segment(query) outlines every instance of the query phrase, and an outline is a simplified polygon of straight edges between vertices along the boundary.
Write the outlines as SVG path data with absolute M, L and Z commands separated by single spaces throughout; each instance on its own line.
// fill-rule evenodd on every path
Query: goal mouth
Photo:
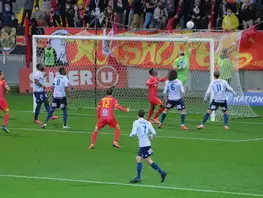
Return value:
M 149 109 L 149 105 L 145 83 L 149 77 L 148 70 L 154 67 L 158 72 L 158 77 L 166 76 L 168 72 L 173 66 L 174 62 L 182 51 L 189 56 L 187 70 L 183 75 L 178 77 L 183 79 L 186 90 L 184 99 L 188 113 L 193 114 L 203 114 L 209 106 L 203 100 L 205 92 L 210 82 L 214 79 L 213 75 L 214 71 L 220 71 L 223 79 L 228 80 L 235 91 L 241 94 L 244 92 L 240 82 L 239 69 L 239 52 L 240 32 L 227 33 L 219 32 L 196 32 L 184 34 L 168 33 L 146 35 L 140 36 L 135 33 L 123 33 L 119 35 L 103 35 L 102 31 L 100 35 L 80 35 L 72 35 L 66 34 L 62 35 L 33 35 L 33 72 L 36 72 L 36 63 L 43 63 L 46 67 L 45 71 L 47 75 L 45 84 L 48 91 L 49 98 L 52 98 L 51 91 L 52 81 L 57 73 L 59 67 L 65 67 L 67 72 L 72 93 L 73 103 L 69 105 L 71 109 L 88 108 L 95 108 L 99 99 L 105 95 L 105 89 L 114 86 L 114 94 L 122 105 L 129 106 L 132 110 L 145 109 Z M 229 110 L 229 115 L 231 115 L 231 119 L 259 117 L 248 104 L 242 105 L 231 105 L 230 101 Z M 222 119 L 222 114 L 220 110 L 210 116 L 212 121 Z M 218 62 L 221 59 L 227 59 L 231 63 L 231 67 L 226 67 Z M 162 95 L 163 84 L 159 84 L 160 98 Z M 47 47 L 48 42 L 51 46 L 52 51 L 48 52 Z M 55 55 L 50 58 L 48 53 Z M 214 98 L 212 92 L 210 98 Z

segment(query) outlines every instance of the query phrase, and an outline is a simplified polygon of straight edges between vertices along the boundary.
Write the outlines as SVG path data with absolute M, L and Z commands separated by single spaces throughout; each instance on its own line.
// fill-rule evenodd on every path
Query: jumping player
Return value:
M 163 112 L 164 108 L 162 101 L 158 98 L 157 94 L 158 90 L 158 86 L 159 82 L 165 82 L 167 79 L 167 77 L 162 78 L 160 79 L 157 77 L 158 73 L 156 70 L 152 69 L 148 71 L 151 77 L 147 80 L 146 85 L 147 87 L 148 85 L 148 99 L 151 106 L 150 110 L 149 111 L 147 120 L 150 122 L 151 122 L 151 118 L 154 113 L 155 107 L 155 106 L 159 106 L 159 110 L 158 111 L 154 117 L 153 120 L 156 124 L 160 124 L 159 119 L 158 121 L 158 116 Z
M 94 149 L 94 147 L 99 130 L 103 128 L 107 125 L 111 128 L 114 128 L 115 130 L 113 145 L 114 147 L 119 148 L 120 148 L 118 142 L 120 134 L 120 127 L 115 117 L 114 112 L 115 107 L 121 111 L 128 112 L 131 110 L 129 108 L 125 108 L 118 104 L 118 102 L 116 98 L 112 97 L 113 92 L 113 88 L 110 88 L 106 90 L 106 92 L 107 96 L 101 99 L 97 107 L 97 115 L 98 121 L 95 128 L 94 132 L 92 134 L 91 139 L 91 143 L 89 147 L 89 149 Z
M 192 49 L 192 44 L 193 43 L 189 42 L 190 46 L 187 53 L 184 53 L 184 51 L 180 51 L 179 53 L 179 57 L 176 59 L 175 60 L 173 66 L 175 70 L 176 68 L 178 75 L 178 79 L 182 81 L 183 85 L 185 86 L 188 80 L 189 64 L 190 60 L 190 56 Z
M 59 75 L 57 75 L 53 81 L 53 98 L 52 105 L 48 114 L 45 122 L 42 126 L 42 128 L 46 128 L 48 122 L 51 118 L 54 111 L 59 108 L 62 110 L 63 110 L 63 120 L 64 124 L 63 125 L 63 129 L 65 129 L 69 128 L 67 125 L 67 99 L 69 96 L 69 90 L 68 83 L 69 81 L 66 75 L 65 67 L 64 69 L 63 67 L 59 69 Z
M 176 70 L 171 70 L 168 75 L 168 79 L 165 84 L 164 91 L 164 95 L 167 95 L 168 92 L 168 99 L 166 105 L 166 107 L 162 115 L 161 122 L 159 125 L 159 128 L 161 128 L 168 112 L 171 109 L 175 107 L 181 114 L 181 124 L 180 128 L 184 130 L 188 130 L 188 128 L 184 125 L 186 114 L 185 105 L 182 99 L 183 96 L 185 92 L 184 89 L 182 82 L 178 79 L 177 78 L 177 74 Z
M 47 93 L 45 92 L 44 79 L 45 79 L 44 72 L 45 69 L 43 65 L 39 63 L 36 67 L 37 69 L 36 73 L 34 75 L 34 84 L 33 88 L 34 94 L 36 101 L 35 115 L 34 119 L 34 123 L 41 125 L 42 124 L 40 120 L 38 118 L 41 109 L 42 103 L 44 103 L 46 111 L 49 112 L 50 110 L 50 105 L 49 105 Z M 52 116 L 51 120 L 52 119 L 53 120 L 58 118 L 58 116 Z
M 228 111 L 227 101 L 226 99 L 228 91 L 232 92 L 234 96 L 236 94 L 232 88 L 231 88 L 226 80 L 219 79 L 220 75 L 220 73 L 219 71 L 215 71 L 214 73 L 214 77 L 215 79 L 210 83 L 208 88 L 205 94 L 204 101 L 206 101 L 207 100 L 210 93 L 212 90 L 214 93 L 214 98 L 213 98 L 209 108 L 203 119 L 202 124 L 197 127 L 197 129 L 203 129 L 205 124 L 209 117 L 212 112 L 217 110 L 219 106 L 220 107 L 221 107 L 224 114 L 224 121 L 225 129 L 228 130 L 230 129 L 228 125 L 228 121 L 229 119 L 228 114 L 227 110 Z
M 153 127 L 151 123 L 144 119 L 145 114 L 144 110 L 139 110 L 138 115 L 139 119 L 135 121 L 134 120 L 132 131 L 129 137 L 138 136 L 139 144 L 139 150 L 136 158 L 137 166 L 137 174 L 136 178 L 130 181 L 130 183 L 140 183 L 141 181 L 142 161 L 143 158 L 146 162 L 148 164 L 155 170 L 159 172 L 161 176 L 161 182 L 164 182 L 167 175 L 167 173 L 162 170 L 155 162 L 153 162 L 150 156 L 154 153 L 153 152 L 151 148 L 151 142 L 150 142 L 156 134 L 156 132 Z
M 4 95 L 4 92 L 6 88 L 6 93 L 8 94 L 10 93 L 10 89 L 8 85 L 4 79 L 4 74 L 1 70 L 0 73 L 0 111 L 3 111 L 4 113 L 4 119 L 2 127 L 2 130 L 6 132 L 7 133 L 9 133 L 9 131 L 6 126 L 7 126 L 7 125 L 9 118 L 9 109 L 8 104 L 5 98 L 4 97 L 5 93 Z

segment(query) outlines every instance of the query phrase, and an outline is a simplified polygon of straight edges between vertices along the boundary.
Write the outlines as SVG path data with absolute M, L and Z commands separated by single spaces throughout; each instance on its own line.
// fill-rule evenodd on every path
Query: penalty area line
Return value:
M 80 183 L 95 184 L 107 185 L 120 186 L 138 187 L 145 188 L 151 188 L 167 190 L 182 191 L 198 192 L 205 193 L 223 194 L 234 195 L 242 196 L 259 197 L 263 197 L 263 194 L 248 193 L 240 192 L 228 191 L 214 190 L 206 189 L 188 188 L 184 187 L 166 186 L 151 185 L 143 184 L 132 184 L 116 182 L 92 181 L 94 180 L 82 180 L 63 178 L 46 177 L 34 176 L 15 175 L 5 174 L 0 174 L 0 177 L 11 178 L 17 178 L 24 179 L 53 181 L 68 182 Z
M 246 142 L 255 141 L 259 141 L 263 140 L 263 138 L 250 139 L 238 140 L 220 139 L 204 138 L 194 137 L 190 137 L 172 136 L 161 136 L 157 135 L 156 138 L 173 139 L 192 140 L 208 141 L 221 142 L 228 142 L 235 143 Z M 90 134 L 93 132 L 80 131 L 72 130 L 68 130 L 50 129 L 46 129 L 28 128 L 15 128 L 11 127 L 9 128 L 14 130 L 33 131 L 49 132 L 62 133 L 67 133 L 86 134 Z M 112 135 L 112 133 L 99 132 L 101 133 L 99 134 L 106 135 Z M 127 137 L 130 135 L 121 133 L 121 136 L 125 136 Z

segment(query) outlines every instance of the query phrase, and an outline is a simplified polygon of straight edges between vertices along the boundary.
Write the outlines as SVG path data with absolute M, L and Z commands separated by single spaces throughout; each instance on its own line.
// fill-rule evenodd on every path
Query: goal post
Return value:
M 55 64 L 46 67 L 47 76 L 46 83 L 48 94 L 51 99 L 51 82 L 57 72 L 59 67 L 65 66 L 68 76 L 73 97 L 73 104 L 70 104 L 70 108 L 95 108 L 94 101 L 98 101 L 104 94 L 103 90 L 108 87 L 115 86 L 115 95 L 122 104 L 129 107 L 134 110 L 141 108 L 149 109 L 149 105 L 147 99 L 147 88 L 144 84 L 148 77 L 148 72 L 149 68 L 156 68 L 159 72 L 159 76 L 167 75 L 167 73 L 172 67 L 172 63 L 179 53 L 178 50 L 185 46 L 187 42 L 193 43 L 195 49 L 199 46 L 207 50 L 194 50 L 195 59 L 191 56 L 190 60 L 189 77 L 186 89 L 185 101 L 188 112 L 195 114 L 203 114 L 206 110 L 208 104 L 203 104 L 204 95 L 209 83 L 214 79 L 213 72 L 218 69 L 216 61 L 218 55 L 226 45 L 224 41 L 229 39 L 229 35 L 225 36 L 222 34 L 216 36 L 212 35 L 194 34 L 179 35 L 165 34 L 153 36 L 132 36 L 123 34 L 111 36 L 95 35 L 33 35 L 33 72 L 35 72 L 37 63 L 45 64 L 45 49 L 48 43 L 54 48 L 56 59 Z M 233 118 L 248 117 L 255 117 L 256 115 L 248 104 L 243 107 L 235 106 L 230 114 Z M 238 41 L 232 50 L 235 63 L 235 68 L 238 68 L 238 50 L 239 46 Z M 234 89 L 241 93 L 243 91 L 240 83 L 238 71 L 234 81 L 235 84 Z M 221 113 L 211 114 L 211 121 L 215 121 Z M 205 59 L 206 67 L 199 66 L 198 61 Z M 36 105 L 33 99 L 33 111 Z M 213 91 L 209 97 L 213 99 Z M 160 91 L 164 85 L 160 84 Z M 143 62 L 143 58 L 148 60 Z M 138 52 L 144 50 L 141 54 Z

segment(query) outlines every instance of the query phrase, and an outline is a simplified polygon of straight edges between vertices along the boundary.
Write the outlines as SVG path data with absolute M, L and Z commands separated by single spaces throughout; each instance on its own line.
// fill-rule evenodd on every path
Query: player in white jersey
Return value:
M 39 63 L 39 64 L 36 65 L 37 70 L 34 75 L 34 79 L 33 90 L 36 101 L 36 105 L 37 103 L 35 110 L 34 123 L 38 124 L 42 124 L 40 120 L 38 118 L 41 109 L 42 103 L 44 103 L 46 111 L 49 112 L 50 110 L 50 105 L 49 105 L 47 93 L 45 91 L 44 81 L 45 81 L 44 71 L 45 69 L 43 65 Z M 51 120 L 59 118 L 57 117 L 59 116 L 52 116 Z
M 228 130 L 230 129 L 228 125 L 228 119 L 229 121 L 228 112 L 227 97 L 228 91 L 232 92 L 233 95 L 236 95 L 235 91 L 229 86 L 228 82 L 219 78 L 220 76 L 220 72 L 215 70 L 214 75 L 215 80 L 214 80 L 210 83 L 208 88 L 205 94 L 204 101 L 205 101 L 208 99 L 209 95 L 213 90 L 214 94 L 214 98 L 213 98 L 209 108 L 203 119 L 202 124 L 197 127 L 197 129 L 203 129 L 205 124 L 209 117 L 212 112 L 217 110 L 220 106 L 221 107 L 224 114 L 224 121 L 225 129 Z
M 161 177 L 161 182 L 165 182 L 164 181 L 167 175 L 167 173 L 162 170 L 155 162 L 153 162 L 150 156 L 154 153 L 153 152 L 151 148 L 151 141 L 156 134 L 156 132 L 152 125 L 149 121 L 145 120 L 144 117 L 145 113 L 144 110 L 139 110 L 138 115 L 139 119 L 135 121 L 134 120 L 132 131 L 129 137 L 138 136 L 139 144 L 139 150 L 136 158 L 137 166 L 137 174 L 136 178 L 130 181 L 130 183 L 140 183 L 141 181 L 142 161 L 143 158 L 152 168 L 160 173 Z
M 63 67 L 59 69 L 59 75 L 55 77 L 55 78 L 53 81 L 53 99 L 51 108 L 48 114 L 45 122 L 42 126 L 42 128 L 46 128 L 48 122 L 52 116 L 52 115 L 55 110 L 56 109 L 61 108 L 59 109 L 63 110 L 63 122 L 64 122 L 63 126 L 64 130 L 65 128 L 69 128 L 67 125 L 67 97 L 69 96 L 69 92 L 68 87 L 69 81 L 66 75 L 65 67 L 64 69 Z
M 180 128 L 184 130 L 188 130 L 184 123 L 185 121 L 186 113 L 185 106 L 184 102 L 182 98 L 185 92 L 184 87 L 181 81 L 182 80 L 177 79 L 177 74 L 176 70 L 170 70 L 169 74 L 168 75 L 168 79 L 165 84 L 164 91 L 164 95 L 167 95 L 168 93 L 168 99 L 166 105 L 166 107 L 162 115 L 161 122 L 160 120 L 159 128 L 161 128 L 163 124 L 167 114 L 169 110 L 175 107 L 181 114 L 181 124 Z

